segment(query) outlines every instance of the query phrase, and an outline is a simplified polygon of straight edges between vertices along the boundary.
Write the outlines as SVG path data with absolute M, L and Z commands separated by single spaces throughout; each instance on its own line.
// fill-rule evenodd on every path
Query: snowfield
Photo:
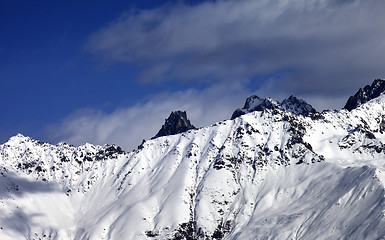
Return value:
M 156 138 L 145 142 L 132 152 L 126 152 L 114 145 L 96 146 L 88 144 L 77 147 L 62 143 L 55 145 L 38 141 L 19 134 L 0 146 L 0 239 L 380 239 L 385 237 L 385 96 L 382 95 L 352 110 L 328 111 L 303 116 L 281 109 L 269 109 L 247 113 L 232 120 L 222 121 L 210 126 L 174 135 Z

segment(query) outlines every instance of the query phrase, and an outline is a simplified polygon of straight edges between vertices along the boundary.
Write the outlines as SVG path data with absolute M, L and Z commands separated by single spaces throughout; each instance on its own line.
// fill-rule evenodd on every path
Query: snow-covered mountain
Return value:
M 254 97 L 253 101 L 249 101 L 250 109 L 254 106 L 276 106 L 246 112 L 230 120 L 168 136 L 162 136 L 143 142 L 134 152 L 126 152 L 114 145 L 96 146 L 88 144 L 77 147 L 62 143 L 55 145 L 34 140 L 19 134 L 0 146 L 0 239 L 380 239 L 385 237 L 385 95 L 380 95 L 350 110 L 328 111 L 318 113 L 307 107 L 308 113 L 304 113 L 293 97 L 285 103 L 278 103 L 270 99 L 264 100 Z

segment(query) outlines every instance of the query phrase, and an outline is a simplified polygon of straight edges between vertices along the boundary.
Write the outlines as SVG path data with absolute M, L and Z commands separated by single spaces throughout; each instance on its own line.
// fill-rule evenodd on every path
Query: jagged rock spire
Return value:
M 157 137 L 172 135 L 180 133 L 185 132 L 191 129 L 197 129 L 190 122 L 187 117 L 186 111 L 182 111 L 178 110 L 179 111 L 175 111 L 171 112 L 170 116 L 165 120 L 165 123 L 159 131 L 153 138 L 159 138 Z
M 367 102 L 381 95 L 385 90 L 385 80 L 380 79 L 376 79 L 371 85 L 367 85 L 362 89 L 361 87 L 355 95 L 350 97 L 344 107 L 344 109 L 346 109 L 350 111 Z

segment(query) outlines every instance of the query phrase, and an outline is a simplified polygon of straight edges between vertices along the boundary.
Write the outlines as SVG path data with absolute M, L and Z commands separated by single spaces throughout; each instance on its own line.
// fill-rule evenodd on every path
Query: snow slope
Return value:
M 385 128 L 385 96 L 381 95 L 351 111 L 344 110 L 310 114 L 306 117 L 281 109 L 270 109 L 248 113 L 232 120 L 223 121 L 210 126 L 170 136 L 161 137 L 144 142 L 136 151 L 126 153 L 116 146 L 96 146 L 89 144 L 76 147 L 63 143 L 56 145 L 40 142 L 21 135 L 14 136 L 0 147 L 0 239 L 380 239 L 385 237 L 385 159 L 384 154 Z

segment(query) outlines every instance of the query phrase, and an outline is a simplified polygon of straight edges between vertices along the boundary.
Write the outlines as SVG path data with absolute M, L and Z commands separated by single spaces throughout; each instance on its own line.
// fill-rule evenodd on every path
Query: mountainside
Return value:
M 18 134 L 0 146 L 0 239 L 380 239 L 385 237 L 385 102 L 385 95 L 380 95 L 349 110 L 316 112 L 303 101 L 291 97 L 286 102 L 278 103 L 271 99 L 261 99 L 255 96 L 248 99 L 240 115 L 213 125 L 168 136 L 160 136 L 145 142 L 134 152 L 126 152 L 114 145 L 96 146 L 89 144 L 76 147 L 63 143 L 51 145 Z

